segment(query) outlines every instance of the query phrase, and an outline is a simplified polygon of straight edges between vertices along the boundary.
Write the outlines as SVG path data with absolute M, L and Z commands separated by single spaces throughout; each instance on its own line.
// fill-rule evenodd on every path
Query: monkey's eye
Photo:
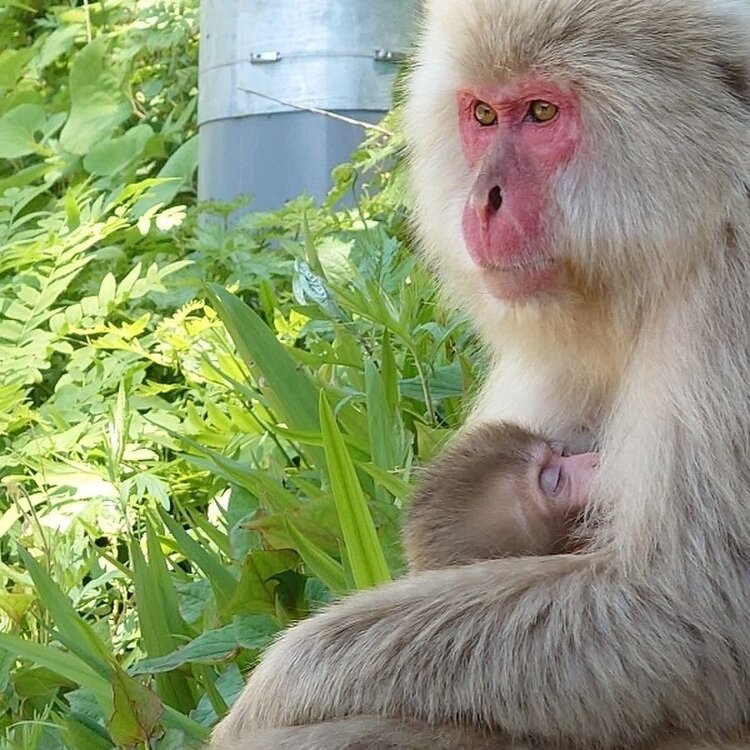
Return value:
M 478 100 L 474 105 L 473 110 L 473 117 L 483 126 L 491 126 L 497 122 L 497 114 L 493 107 L 486 103 Z
M 536 100 L 531 103 L 525 119 L 529 121 L 542 123 L 551 121 L 555 118 L 559 111 L 559 107 L 549 102 L 541 100 Z
M 545 466 L 539 474 L 539 485 L 543 492 L 548 495 L 553 495 L 558 489 L 562 475 L 561 469 L 559 463 L 555 462 L 554 464 Z

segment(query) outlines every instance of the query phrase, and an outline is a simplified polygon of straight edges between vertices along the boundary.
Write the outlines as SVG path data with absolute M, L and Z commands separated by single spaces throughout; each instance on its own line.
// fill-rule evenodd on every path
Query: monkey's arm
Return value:
M 299 726 L 257 729 L 240 738 L 214 742 L 212 750 L 364 750 L 473 750 L 533 750 L 532 746 L 524 742 L 516 742 L 502 738 L 497 735 L 481 733 L 464 727 L 446 726 L 434 727 L 392 719 L 363 716 Z M 667 738 L 654 744 L 651 750 L 749 750 L 750 740 L 747 735 L 731 740 L 701 740 L 678 737 Z
M 430 727 L 423 724 L 382 717 L 358 716 L 303 726 L 258 729 L 240 738 L 227 738 L 215 737 L 212 747 L 216 750 L 363 750 L 426 750 L 530 750 L 528 745 L 502 741 L 495 736 L 475 730 L 453 726 Z
M 748 655 L 727 637 L 732 604 L 716 582 L 696 570 L 686 571 L 691 598 L 676 598 L 674 579 L 667 595 L 656 582 L 630 582 L 591 554 L 494 561 L 413 576 L 351 598 L 289 631 L 266 655 L 219 733 L 225 738 L 250 736 L 251 728 L 311 723 L 347 715 L 372 714 L 410 718 L 436 724 L 458 720 L 497 728 L 515 736 L 611 745 L 648 736 L 664 723 L 699 733 L 739 726 L 746 715 Z

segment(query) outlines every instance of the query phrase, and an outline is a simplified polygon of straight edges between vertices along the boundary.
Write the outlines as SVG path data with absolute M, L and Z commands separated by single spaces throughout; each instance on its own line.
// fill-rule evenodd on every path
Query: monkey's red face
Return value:
M 561 263 L 548 228 L 551 187 L 562 167 L 573 157 L 580 139 L 580 122 L 578 102 L 574 95 L 544 81 L 528 80 L 504 86 L 485 87 L 461 91 L 458 96 L 460 132 L 464 153 L 474 176 L 474 182 L 463 211 L 462 228 L 466 244 L 473 260 L 481 268 L 484 282 L 492 296 L 509 301 L 522 301 L 555 288 L 559 281 Z

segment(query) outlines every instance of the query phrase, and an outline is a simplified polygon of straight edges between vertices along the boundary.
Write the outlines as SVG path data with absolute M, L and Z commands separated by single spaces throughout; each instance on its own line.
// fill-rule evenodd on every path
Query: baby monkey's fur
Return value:
M 556 554 L 577 551 L 585 541 L 576 533 L 589 498 L 591 483 L 598 459 L 595 453 L 578 456 L 562 456 L 563 449 L 515 425 L 503 423 L 487 423 L 464 431 L 422 475 L 409 507 L 404 528 L 404 547 L 411 572 L 512 556 Z M 546 488 L 542 477 L 548 471 L 556 486 Z

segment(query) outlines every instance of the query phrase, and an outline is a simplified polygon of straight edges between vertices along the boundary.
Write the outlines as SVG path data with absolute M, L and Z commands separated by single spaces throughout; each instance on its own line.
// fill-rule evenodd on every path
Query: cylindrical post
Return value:
M 346 159 L 363 138 L 362 128 L 296 107 L 332 111 L 359 120 L 376 122 L 389 107 L 397 65 L 409 47 L 417 0 L 317 0 L 308 3 L 291 0 L 202 0 L 199 105 L 200 143 L 199 198 L 229 200 L 244 194 L 253 195 L 252 210 L 273 209 L 303 192 L 322 200 L 330 186 L 330 169 Z

